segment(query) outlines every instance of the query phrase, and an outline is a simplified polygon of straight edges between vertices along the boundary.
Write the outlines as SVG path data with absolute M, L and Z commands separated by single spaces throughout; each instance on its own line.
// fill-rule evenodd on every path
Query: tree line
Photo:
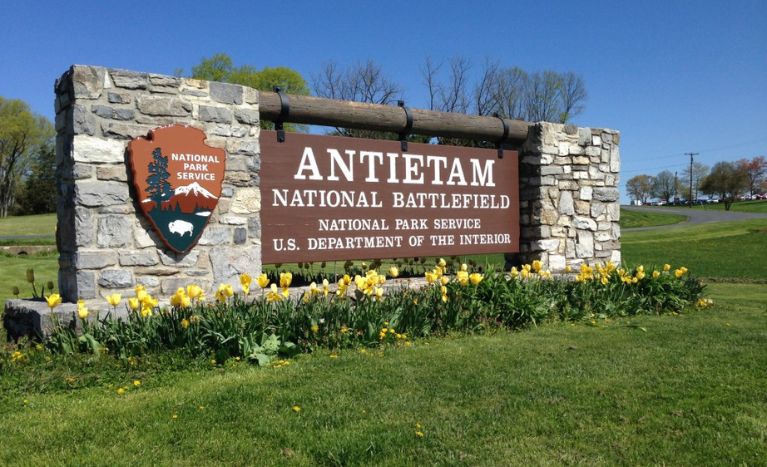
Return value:
M 686 203 L 696 201 L 701 193 L 712 196 L 718 197 L 720 201 L 725 203 L 725 209 L 729 210 L 732 203 L 740 197 L 747 194 L 750 199 L 767 192 L 767 159 L 763 156 L 756 156 L 750 159 L 744 158 L 734 161 L 719 161 L 711 168 L 697 161 L 684 169 L 681 175 L 665 170 L 654 176 L 644 174 L 631 177 L 626 184 L 626 190 L 633 200 L 645 204 L 652 198 L 656 198 L 665 203 L 677 201 Z
M 496 115 L 504 118 L 569 123 L 584 110 L 587 94 L 584 78 L 572 72 L 528 71 L 518 67 L 502 67 L 498 61 L 487 60 L 476 69 L 467 58 L 455 57 L 442 62 L 426 57 L 419 70 L 428 109 L 432 110 L 480 115 Z M 52 212 L 56 209 L 54 128 L 47 118 L 33 113 L 24 101 L 0 98 L 0 216 Z M 389 105 L 406 98 L 404 87 L 386 75 L 381 66 L 371 60 L 344 67 L 329 61 L 307 81 L 299 72 L 287 67 L 269 67 L 259 68 L 249 65 L 236 65 L 228 54 L 220 53 L 203 59 L 191 68 L 188 77 L 243 85 L 262 90 L 271 90 L 278 85 L 284 93 Z M 330 132 L 336 135 L 392 139 L 398 137 L 394 134 L 336 127 Z M 481 145 L 488 143 L 441 139 L 442 144 Z M 304 131 L 306 126 L 285 124 L 287 130 Z M 425 141 L 429 139 L 413 135 L 412 141 Z M 262 122 L 262 128 L 272 128 L 272 122 Z M 178 76 L 186 75 L 183 70 L 175 70 Z

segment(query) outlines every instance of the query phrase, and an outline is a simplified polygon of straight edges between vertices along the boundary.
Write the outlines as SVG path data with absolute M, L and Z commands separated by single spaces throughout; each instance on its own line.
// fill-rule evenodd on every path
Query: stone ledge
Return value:
M 8 340 L 18 341 L 21 337 L 28 337 L 34 339 L 39 339 L 48 334 L 53 328 L 56 321 L 62 325 L 75 327 L 77 323 L 77 305 L 73 303 L 64 303 L 51 310 L 45 301 L 25 299 L 11 299 L 5 301 L 3 324 L 8 336 Z

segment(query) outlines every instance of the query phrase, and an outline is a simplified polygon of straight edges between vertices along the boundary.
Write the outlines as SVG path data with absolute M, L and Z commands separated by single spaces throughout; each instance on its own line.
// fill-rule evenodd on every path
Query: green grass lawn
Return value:
M 26 282 L 26 271 L 30 268 L 34 268 L 36 281 L 38 285 L 51 281 L 57 284 L 58 266 L 58 253 L 50 253 L 25 256 L 0 255 L 0 303 L 4 303 L 5 300 L 13 297 L 11 290 L 14 286 L 18 286 L 21 292 L 20 297 L 31 297 L 32 294 L 31 285 Z
M 639 212 L 621 209 L 620 214 L 620 224 L 621 228 L 628 228 L 666 225 L 678 223 L 683 221 L 687 218 L 681 215 L 650 212 Z
M 151 361 L 123 367 L 112 359 L 91 363 L 87 357 L 57 358 L 34 371 L 14 373 L 0 380 L 0 430 L 4 433 L 0 464 L 53 464 L 65 459 L 71 464 L 142 463 L 191 465 L 226 464 L 370 465 L 456 464 L 461 465 L 580 464 L 597 465 L 636 464 L 760 464 L 767 456 L 767 401 L 764 397 L 764 369 L 767 365 L 767 320 L 764 288 L 753 284 L 715 285 L 714 297 L 739 297 L 708 310 L 675 316 L 649 317 L 576 325 L 553 323 L 532 330 L 417 342 L 413 347 L 366 352 L 343 351 L 334 358 L 326 352 L 300 357 L 285 367 L 264 369 L 241 364 L 215 369 L 202 362 L 185 364 Z M 117 395 L 116 387 L 129 387 L 125 395 Z
M 652 316 L 577 324 L 550 323 L 530 330 L 416 341 L 413 347 L 301 355 L 282 368 L 261 368 L 231 361 L 224 367 L 214 367 L 204 358 L 191 360 L 176 354 L 148 356 L 133 366 L 110 357 L 32 355 L 30 361 L 0 376 L 0 430 L 3 435 L 0 464 L 102 464 L 107 459 L 118 464 L 230 464 L 366 465 L 455 464 L 461 465 L 526 464 L 760 464 L 767 456 L 767 400 L 764 396 L 764 369 L 767 365 L 767 243 L 767 220 L 675 227 L 661 231 L 625 233 L 622 240 L 624 260 L 629 263 L 686 265 L 696 275 L 741 283 L 710 282 L 707 289 L 715 307 L 674 316 Z M 6 298 L 13 284 L 23 287 L 26 268 L 34 266 L 40 283 L 55 278 L 56 254 L 22 258 L 0 257 L 0 297 Z M 119 387 L 127 387 L 125 395 L 116 394 Z
M 56 224 L 57 221 L 55 212 L 50 214 L 46 214 L 23 216 L 11 216 L 4 218 L 0 218 L 0 237 L 10 237 L 31 235 L 42 236 L 47 236 L 51 239 L 55 238 Z
M 732 204 L 731 211 L 760 213 L 767 214 L 767 200 L 752 200 L 750 201 L 739 201 Z M 725 210 L 725 203 L 717 203 L 715 204 L 696 205 L 691 209 L 710 210 Z
M 686 265 L 696 276 L 708 278 L 747 280 L 767 282 L 767 218 L 747 221 L 712 223 L 689 226 L 673 227 L 657 231 L 627 232 L 622 235 L 622 248 L 623 260 L 628 264 L 660 265 L 670 263 L 675 266 Z

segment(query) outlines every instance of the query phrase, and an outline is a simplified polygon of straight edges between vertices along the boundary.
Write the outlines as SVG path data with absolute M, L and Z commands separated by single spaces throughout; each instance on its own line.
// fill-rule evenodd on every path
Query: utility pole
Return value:
M 692 207 L 693 203 L 692 195 L 693 193 L 693 157 L 700 154 L 697 152 L 690 152 L 685 154 L 690 156 L 690 175 L 689 180 L 690 184 L 689 187 L 689 199 L 688 197 L 689 206 Z
M 674 196 L 674 202 L 675 206 L 678 201 L 678 191 L 677 193 L 678 187 L 678 180 L 677 171 L 675 171 L 674 174 L 675 179 L 674 180 L 674 186 L 673 190 Z

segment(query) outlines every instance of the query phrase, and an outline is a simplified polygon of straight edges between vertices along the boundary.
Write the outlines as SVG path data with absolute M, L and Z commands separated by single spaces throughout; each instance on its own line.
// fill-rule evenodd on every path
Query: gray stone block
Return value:
M 92 136 L 95 135 L 98 125 L 95 117 L 90 113 L 87 110 L 83 105 L 76 104 L 72 109 L 72 121 L 73 127 L 72 131 L 76 134 L 83 134 Z
M 146 89 L 148 84 L 147 75 L 143 73 L 139 73 L 125 70 L 110 70 L 110 75 L 115 86 L 127 89 Z
M 103 166 L 97 166 L 96 171 L 97 179 L 101 180 L 127 182 L 127 167 L 124 165 L 105 165 Z
M 98 207 L 126 203 L 130 200 L 128 187 L 127 184 L 120 182 L 97 181 L 91 182 L 78 182 L 75 188 L 75 199 L 77 204 L 89 207 Z
M 603 201 L 608 202 L 617 201 L 619 197 L 619 192 L 617 188 L 607 187 L 604 188 L 600 187 L 593 189 L 593 198 L 598 201 Z
M 239 283 L 239 275 L 243 273 L 248 273 L 252 275 L 261 270 L 261 259 L 259 247 L 215 247 L 210 252 L 210 258 L 213 271 L 213 277 L 215 284 L 224 283 L 235 284 Z
M 113 266 L 117 264 L 117 254 L 112 251 L 79 249 L 74 255 L 74 262 L 77 269 L 102 269 L 108 266 Z
M 558 204 L 559 208 L 559 212 L 564 215 L 574 215 L 574 209 L 572 193 L 569 191 L 562 191 L 560 194 Z
M 95 233 L 96 229 L 94 217 L 92 211 L 83 207 L 79 206 L 74 208 L 74 232 L 67 234 L 76 236 L 76 245 L 80 247 L 86 246 L 90 246 L 93 242 L 95 238 Z M 64 223 L 64 226 L 68 226 L 68 223 Z M 62 232 L 62 234 L 66 234 L 66 232 Z
M 240 227 L 234 229 L 234 243 L 238 245 L 244 244 L 246 242 L 247 238 L 247 229 Z
M 98 246 L 104 248 L 119 247 L 123 247 L 130 243 L 132 236 L 131 226 L 132 222 L 130 217 L 122 215 L 105 215 L 99 218 L 97 226 L 97 242 Z
M 132 98 L 130 94 L 126 93 L 108 92 L 107 97 L 109 103 L 118 104 L 129 104 L 132 102 Z
M 160 252 L 159 257 L 163 265 L 184 268 L 191 267 L 196 265 L 199 257 L 200 251 L 199 249 L 194 249 L 184 254 L 178 254 L 171 251 L 165 252 Z
M 228 108 L 199 105 L 199 116 L 200 120 L 208 122 L 225 123 L 231 123 L 233 116 L 232 111 Z
M 147 249 L 143 250 L 139 250 L 121 251 L 119 255 L 119 261 L 121 266 L 153 266 L 159 263 L 158 254 L 152 249 Z
M 133 119 L 135 115 L 133 109 L 120 108 L 116 108 L 104 105 L 92 105 L 92 112 L 102 118 L 125 121 Z
M 232 232 L 230 227 L 215 225 L 208 225 L 197 244 L 201 245 L 221 245 L 230 243 L 232 238 Z
M 81 270 L 76 272 L 77 295 L 76 299 L 91 299 L 96 297 L 96 275 L 95 271 L 89 271 Z
M 214 101 L 225 104 L 242 104 L 243 90 L 241 86 L 231 84 L 215 82 L 210 82 L 209 84 L 210 96 Z
M 235 109 L 234 114 L 238 122 L 250 125 L 258 125 L 260 122 L 260 115 L 257 110 L 245 109 L 239 109 Z
M 183 117 L 191 115 L 193 107 L 191 103 L 182 100 L 178 98 L 168 97 L 156 97 L 142 96 L 137 99 L 137 104 L 139 111 L 146 115 L 155 116 L 168 116 Z
M 102 93 L 106 70 L 100 67 L 81 66 L 73 66 L 71 78 L 76 99 L 96 99 L 100 97 Z
M 112 289 L 128 288 L 134 286 L 133 274 L 129 270 L 121 269 L 105 269 L 100 272 L 98 283 L 99 286 Z

